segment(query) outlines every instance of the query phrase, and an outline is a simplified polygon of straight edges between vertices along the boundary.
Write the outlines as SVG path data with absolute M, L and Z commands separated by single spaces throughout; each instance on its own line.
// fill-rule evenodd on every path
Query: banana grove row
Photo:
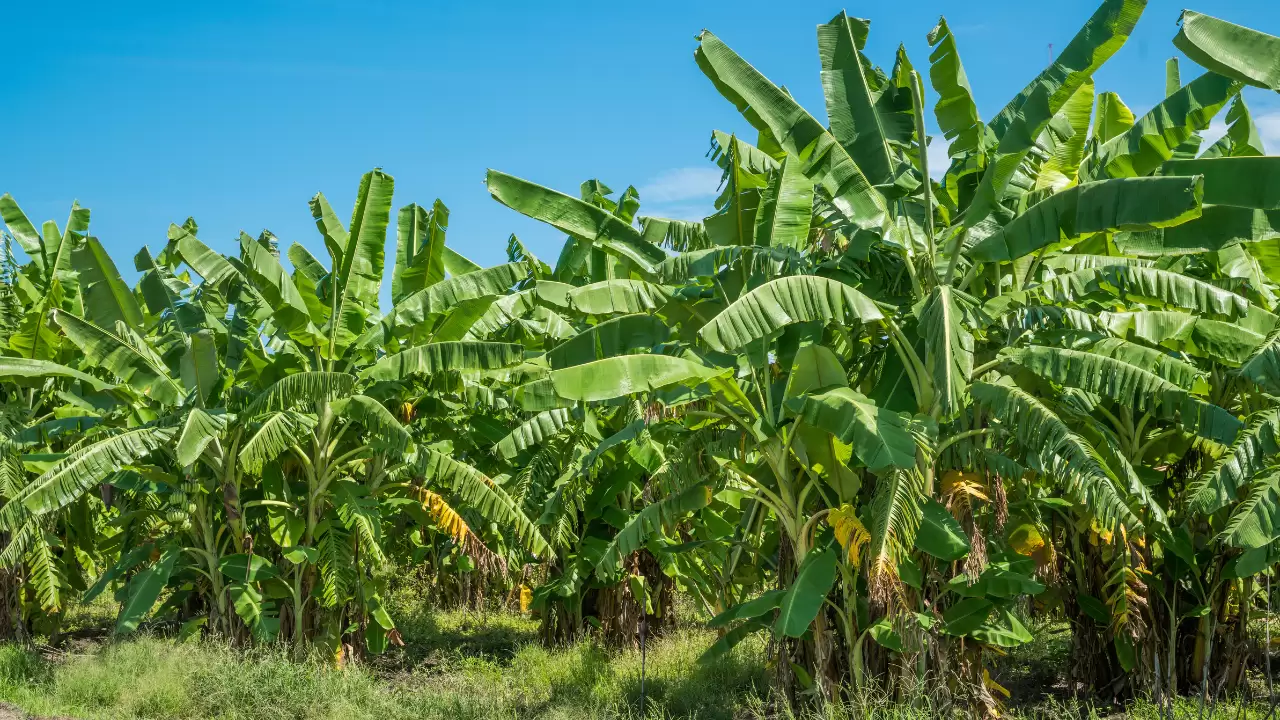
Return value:
M 755 633 L 770 633 L 775 689 L 791 697 L 834 696 L 868 685 L 899 692 L 922 686 L 950 705 L 994 714 L 1001 691 L 985 665 L 993 653 L 1028 642 L 1027 611 L 1069 620 L 1073 687 L 1158 695 L 1237 686 L 1251 669 L 1250 620 L 1268 611 L 1280 518 L 1280 157 L 1267 156 L 1241 89 L 1280 89 L 1280 39 L 1187 10 L 1173 44 L 1206 71 L 1185 84 L 1170 60 L 1165 99 L 1140 118 L 1091 78 L 1132 32 L 1145 2 L 1106 0 L 1057 58 L 989 121 L 982 121 L 945 19 L 928 34 L 932 114 L 944 137 L 925 136 L 926 85 L 902 49 L 887 73 L 863 55 L 870 22 L 841 14 L 817 28 L 827 125 L 707 31 L 697 39 L 696 63 L 753 130 L 751 138 L 715 131 L 710 156 L 724 173 L 714 212 L 699 223 L 640 215 L 640 193 L 587 180 L 575 197 L 491 169 L 487 188 L 498 202 L 567 234 L 554 264 L 536 257 L 512 235 L 505 263 L 483 269 L 447 245 L 448 208 L 407 204 L 395 214 L 394 257 L 386 258 L 395 180 L 379 168 L 363 176 L 346 225 L 321 194 L 309 203 L 327 258 L 243 232 L 233 253 L 211 249 L 190 219 L 132 257 L 139 281 L 127 284 L 77 204 L 64 224 L 33 224 L 9 195 L 0 198 L 6 253 L 0 284 L 0 595 L 8 636 L 56 632 L 69 605 L 115 593 L 120 634 L 147 622 L 234 639 L 365 655 L 402 642 L 383 597 L 398 575 L 427 572 L 457 602 L 521 600 L 539 614 L 548 643 L 590 634 L 624 645 L 671 627 L 676 592 L 694 596 L 720 633 L 708 661 Z M 929 168 L 928 142 L 947 144 L 948 167 Z M 1225 109 L 1226 133 L 1210 144 L 1202 135 Z M 378 306 L 387 280 L 392 306 Z

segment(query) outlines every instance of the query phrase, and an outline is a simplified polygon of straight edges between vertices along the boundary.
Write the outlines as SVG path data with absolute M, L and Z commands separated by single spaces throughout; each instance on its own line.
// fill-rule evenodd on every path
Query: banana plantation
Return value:
M 393 176 L 378 168 L 362 176 L 349 220 L 318 193 L 308 203 L 324 253 L 241 232 L 236 248 L 185 220 L 132 255 L 132 286 L 94 233 L 90 210 L 74 204 L 64 222 L 29 219 L 11 194 L 0 198 L 5 245 L 0 293 L 0 637 L 21 643 L 59 634 L 68 608 L 114 595 L 117 635 L 154 631 L 358 663 L 404 643 L 385 599 L 389 582 L 412 573 L 432 579 L 433 602 L 531 612 L 549 646 L 589 637 L 609 646 L 636 646 L 673 628 L 679 597 L 716 631 L 700 662 L 712 663 L 748 638 L 767 637 L 769 683 L 781 703 L 820 704 L 868 688 L 902 698 L 923 690 L 949 708 L 996 715 L 1007 693 L 989 674 L 991 659 L 1031 640 L 1030 618 L 1052 616 L 1068 623 L 1070 691 L 1088 696 L 1165 698 L 1230 693 L 1269 671 L 1269 651 L 1250 631 L 1270 622 L 1280 533 L 1280 156 L 1267 156 L 1242 92 L 1280 91 L 1280 37 L 1184 11 L 1172 45 L 1199 68 L 1168 62 L 1163 100 L 1141 116 L 1092 78 L 1135 29 L 1146 0 L 1106 0 L 1052 62 L 991 118 L 980 117 L 954 36 L 943 18 L 926 36 L 933 51 L 919 71 L 902 49 L 882 67 L 863 54 L 871 23 L 842 13 L 816 28 L 826 122 L 707 30 L 696 39 L 695 62 L 751 133 L 712 132 L 709 157 L 724 173 L 713 213 L 700 222 L 646 216 L 635 187 L 616 192 L 597 179 L 565 193 L 492 169 L 486 179 L 493 200 L 567 235 L 558 258 L 538 258 L 513 235 L 503 264 L 482 268 L 451 247 L 445 203 L 395 205 Z M 946 148 L 947 167 L 930 167 L 929 143 Z

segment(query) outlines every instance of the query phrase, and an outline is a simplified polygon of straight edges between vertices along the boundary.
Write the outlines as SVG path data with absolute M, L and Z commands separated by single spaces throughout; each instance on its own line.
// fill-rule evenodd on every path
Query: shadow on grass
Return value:
M 397 625 L 406 644 L 379 661 L 376 666 L 383 670 L 415 670 L 448 669 L 473 659 L 508 665 L 521 647 L 537 642 L 538 621 L 508 613 L 479 613 L 462 610 L 435 611 L 425 608 L 415 608 L 399 614 Z

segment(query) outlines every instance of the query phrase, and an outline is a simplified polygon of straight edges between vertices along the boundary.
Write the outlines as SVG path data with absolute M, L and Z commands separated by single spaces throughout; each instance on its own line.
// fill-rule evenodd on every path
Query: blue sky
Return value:
M 840 3 L 788 2 L 506 3 L 276 2 L 11 3 L 0 26 L 0 47 L 6 57 L 6 91 L 0 102 L 0 192 L 11 192 L 33 220 L 64 219 L 73 198 L 93 209 L 92 232 L 106 243 L 126 277 L 133 278 L 132 255 L 140 245 L 162 246 L 168 224 L 195 216 L 202 240 L 231 253 L 239 230 L 271 229 L 286 244 L 298 240 L 323 256 L 306 201 L 319 190 L 345 215 L 362 172 L 379 165 L 396 177 L 395 207 L 441 197 L 452 210 L 449 244 L 484 265 L 503 261 L 506 236 L 515 231 L 536 253 L 553 262 L 563 240 L 559 234 L 491 201 L 483 185 L 485 168 L 496 168 L 575 194 L 580 181 L 596 176 L 618 191 L 633 183 L 641 191 L 642 214 L 697 217 L 710 213 L 719 172 L 704 157 L 712 129 L 749 130 L 701 74 L 691 58 L 697 32 L 709 28 L 819 117 L 824 116 L 814 27 L 842 9 Z M 948 17 L 984 118 L 991 116 L 1047 63 L 1049 42 L 1061 49 L 1097 5 L 1091 1 L 917 1 L 846 6 L 850 14 L 872 18 L 868 55 L 887 68 L 902 41 L 918 69 L 928 67 L 926 35 L 941 13 Z M 1134 36 L 1097 76 L 1099 90 L 1116 90 L 1135 111 L 1145 111 L 1163 96 L 1164 67 L 1183 0 L 1151 0 Z M 1280 35 L 1280 3 L 1273 0 L 1203 0 L 1194 9 Z M 1280 96 L 1249 91 L 1248 97 L 1271 151 L 1280 153 Z M 1184 60 L 1184 82 L 1200 72 Z

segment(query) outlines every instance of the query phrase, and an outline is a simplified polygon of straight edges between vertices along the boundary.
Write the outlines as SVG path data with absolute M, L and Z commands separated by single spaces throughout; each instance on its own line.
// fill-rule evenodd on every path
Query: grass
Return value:
M 150 636 L 90 648 L 86 654 L 51 660 L 12 645 L 0 646 L 0 700 L 15 704 L 32 715 L 89 718 L 383 718 L 628 718 L 637 716 L 640 678 L 639 652 L 608 652 L 587 642 L 554 651 L 532 644 L 534 624 L 516 616 L 447 612 L 403 626 L 410 643 L 402 662 L 385 662 L 337 670 L 315 663 L 294 663 L 280 650 L 233 650 L 213 641 L 184 643 Z M 649 717 L 681 717 L 730 720 L 746 711 L 745 699 L 757 697 L 763 686 L 761 646 L 747 647 L 715 666 L 697 665 L 697 657 L 714 638 L 704 632 L 684 630 L 651 645 L 646 660 Z
M 339 670 L 317 662 L 294 663 L 283 649 L 235 649 L 213 640 L 182 643 L 171 638 L 143 636 L 121 642 L 83 643 L 66 655 L 48 657 L 13 645 L 0 645 L 0 702 L 10 702 L 36 717 L 111 718 L 343 718 L 554 719 L 639 718 L 640 654 L 633 651 L 608 651 L 588 642 L 551 650 L 536 645 L 536 622 L 508 613 L 432 612 L 407 603 L 396 612 L 408 646 L 376 661 Z M 798 716 L 767 704 L 763 642 L 745 642 L 728 658 L 708 667 L 696 661 L 715 636 L 705 630 L 684 628 L 650 646 L 646 659 L 647 718 L 694 718 L 704 720 L 918 720 L 939 716 L 923 703 L 905 704 L 872 695 Z M 1139 701 L 1123 709 L 1099 710 L 1044 692 L 1065 662 L 1064 635 L 1047 626 L 1036 628 L 1037 641 L 1002 658 L 993 669 L 1023 703 L 1009 708 L 1004 717 L 1022 720 L 1061 718 L 1161 718 L 1158 708 Z M 1265 706 L 1243 707 L 1223 700 L 1216 709 L 1215 718 L 1263 718 Z M 1198 704 L 1186 698 L 1175 708 L 1175 718 L 1198 718 Z

